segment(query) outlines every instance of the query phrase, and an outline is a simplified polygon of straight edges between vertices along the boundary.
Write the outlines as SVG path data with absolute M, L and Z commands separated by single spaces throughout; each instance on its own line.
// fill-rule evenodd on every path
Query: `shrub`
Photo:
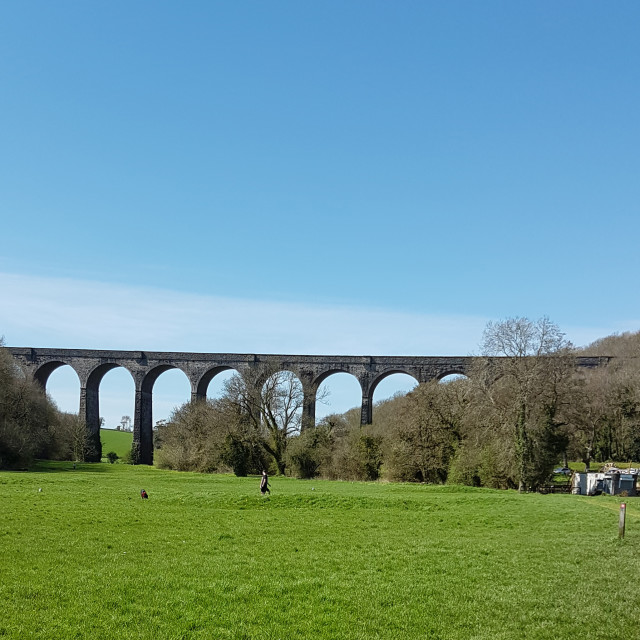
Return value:
M 264 453 L 258 443 L 243 439 L 236 434 L 231 433 L 226 436 L 224 444 L 221 450 L 220 458 L 222 462 L 230 467 L 235 475 L 239 477 L 245 477 L 251 473 L 254 474 L 259 473 L 267 467 Z
M 287 465 L 296 477 L 303 479 L 311 479 L 321 474 L 324 468 L 328 468 L 330 465 L 334 442 L 330 426 L 320 425 L 314 428 L 307 429 L 298 436 L 291 439 L 287 449 Z
M 359 427 L 351 430 L 347 435 L 336 442 L 335 451 L 332 462 L 330 477 L 348 480 L 377 480 L 380 475 L 380 470 L 382 463 L 382 453 L 381 449 L 382 437 L 371 435 L 368 430 Z

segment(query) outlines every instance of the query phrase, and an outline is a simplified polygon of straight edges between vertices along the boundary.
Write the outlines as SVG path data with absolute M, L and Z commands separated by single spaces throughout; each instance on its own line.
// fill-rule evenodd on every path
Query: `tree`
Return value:
M 636 460 L 640 458 L 640 332 L 608 336 L 598 340 L 580 351 L 581 355 L 614 357 L 607 367 L 581 373 L 576 401 L 571 421 L 572 451 L 580 456 L 588 466 L 592 457 L 597 460 Z
M 484 422 L 499 432 L 506 426 L 511 435 L 515 459 L 514 477 L 520 491 L 538 485 L 548 477 L 566 441 L 561 428 L 566 424 L 561 415 L 567 397 L 565 392 L 574 372 L 570 345 L 558 327 L 545 317 L 534 322 L 526 318 L 512 318 L 498 322 L 489 322 L 483 334 L 482 350 L 486 358 L 474 377 L 484 397 Z
M 260 435 L 262 446 L 274 463 L 278 474 L 284 474 L 287 462 L 285 456 L 289 439 L 300 433 L 304 394 L 301 383 L 294 373 L 280 370 L 276 362 L 268 362 L 259 367 L 252 367 L 228 379 L 224 387 L 223 401 L 234 407 L 237 417 L 252 426 L 255 433 Z
M 609 372 L 605 370 L 579 372 L 576 376 L 576 383 L 569 411 L 569 445 L 571 455 L 585 463 L 585 467 L 588 472 L 593 456 L 598 453 L 602 455 L 604 437 L 611 413 Z M 608 449 L 604 455 L 608 457 Z
M 66 432 L 66 439 L 70 446 L 70 456 L 72 460 L 79 461 L 84 461 L 87 457 L 87 449 L 89 441 L 86 425 L 85 421 L 81 417 L 76 414 L 64 414 L 62 418 L 62 423 Z
M 466 391 L 468 384 L 467 379 L 443 384 L 434 381 L 420 385 L 408 394 L 393 401 L 395 418 L 385 437 L 387 443 L 386 466 L 394 480 L 416 480 L 424 482 L 446 482 L 450 460 L 460 439 L 461 420 L 467 404 Z
M 43 389 L 34 381 L 25 377 L 0 339 L 0 468 L 22 467 L 36 457 L 46 457 L 52 441 L 52 433 L 50 427 L 56 420 L 56 410 L 45 394 Z

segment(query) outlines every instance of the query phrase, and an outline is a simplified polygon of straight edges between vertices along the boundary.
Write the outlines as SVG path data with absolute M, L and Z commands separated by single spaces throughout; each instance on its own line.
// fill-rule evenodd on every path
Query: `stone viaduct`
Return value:
M 152 397 L 154 383 L 163 372 L 175 368 L 184 372 L 190 382 L 192 400 L 206 398 L 208 386 L 217 373 L 232 369 L 241 373 L 249 368 L 267 368 L 291 371 L 300 379 L 304 393 L 302 428 L 315 426 L 315 411 L 316 393 L 321 383 L 334 373 L 348 373 L 358 379 L 362 390 L 361 424 L 370 424 L 372 420 L 373 396 L 376 387 L 386 377 L 395 373 L 406 373 L 422 383 L 454 374 L 469 375 L 475 357 L 380 356 L 261 355 L 257 354 L 158 352 L 35 348 L 7 347 L 26 375 L 31 376 L 45 388 L 49 377 L 58 367 L 69 365 L 75 370 L 80 381 L 80 416 L 84 418 L 89 433 L 91 457 L 95 462 L 101 459 L 99 393 L 100 382 L 107 372 L 117 367 L 123 367 L 131 374 L 135 384 L 135 397 L 133 447 L 134 460 L 141 464 L 153 464 Z M 608 357 L 577 357 L 576 366 L 595 367 L 608 363 Z

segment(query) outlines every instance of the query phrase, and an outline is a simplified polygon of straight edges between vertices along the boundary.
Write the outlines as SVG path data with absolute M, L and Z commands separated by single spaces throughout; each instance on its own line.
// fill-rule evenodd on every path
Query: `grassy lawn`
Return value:
M 131 450 L 133 438 L 133 433 L 108 429 L 100 429 L 100 437 L 102 444 L 102 454 L 104 458 L 108 452 L 113 451 L 121 458 Z
M 595 637 L 600 638 L 638 637 L 640 622 L 636 578 L 640 569 L 640 503 L 629 498 L 626 540 L 617 540 L 619 499 L 603 496 L 539 495 L 455 487 L 314 481 L 272 478 L 272 496 L 263 499 L 258 492 L 258 479 L 161 471 L 157 469 L 104 464 L 80 465 L 74 471 L 70 463 L 41 463 L 34 472 L 0 472 L 0 638 L 221 638 L 265 640 L 307 638 L 429 638 L 490 639 Z M 139 499 L 141 487 L 149 492 L 149 501 Z

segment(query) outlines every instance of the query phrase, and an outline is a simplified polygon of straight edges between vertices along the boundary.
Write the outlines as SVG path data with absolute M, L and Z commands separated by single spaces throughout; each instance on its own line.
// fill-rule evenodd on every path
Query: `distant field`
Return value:
M 100 437 L 102 444 L 102 456 L 105 457 L 108 452 L 113 451 L 121 458 L 128 452 L 131 450 L 133 435 L 131 432 L 127 432 L 107 429 L 100 429 Z
M 640 567 L 640 503 L 629 498 L 626 540 L 617 541 L 619 500 L 605 496 L 539 495 L 466 488 L 272 479 L 272 496 L 263 499 L 258 493 L 258 479 L 171 472 L 124 465 L 47 463 L 34 472 L 0 473 L 0 636 L 8 638 L 113 638 L 277 640 L 320 638 L 351 639 L 548 639 L 637 637 L 640 621 L 636 580 Z M 141 487 L 149 492 L 149 501 L 139 499 Z

